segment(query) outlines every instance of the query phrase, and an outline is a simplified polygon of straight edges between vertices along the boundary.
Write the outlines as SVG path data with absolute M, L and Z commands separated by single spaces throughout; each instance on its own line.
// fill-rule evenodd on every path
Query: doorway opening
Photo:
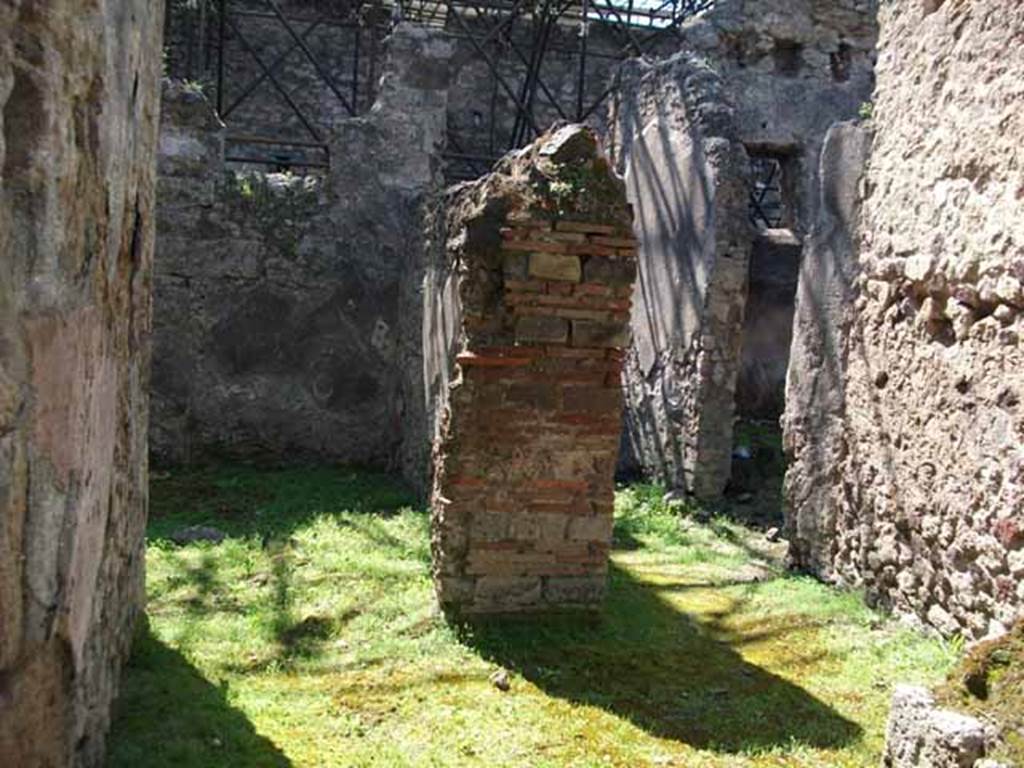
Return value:
M 751 160 L 750 218 L 757 230 L 749 260 L 748 291 L 744 315 L 739 372 L 737 377 L 731 472 L 725 498 L 733 515 L 752 525 L 766 529 L 782 525 L 782 486 L 786 468 L 780 420 L 785 409 L 785 389 L 802 244 L 797 228 L 798 198 L 796 189 L 798 154 L 794 148 L 748 148 Z

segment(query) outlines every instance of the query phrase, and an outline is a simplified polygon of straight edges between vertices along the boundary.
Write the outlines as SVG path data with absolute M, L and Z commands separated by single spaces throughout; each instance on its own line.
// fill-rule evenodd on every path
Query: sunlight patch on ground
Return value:
M 665 509 L 658 489 L 642 486 L 619 491 L 610 595 L 601 617 L 574 615 L 449 627 L 436 612 L 429 576 L 429 533 L 426 515 L 409 507 L 409 499 L 386 478 L 336 469 L 257 470 L 241 466 L 160 475 L 153 485 L 148 557 L 149 629 L 141 632 L 126 675 L 111 738 L 110 766 L 513 766 L 876 766 L 892 683 L 904 680 L 931 683 L 941 679 L 955 656 L 949 645 L 902 630 L 862 605 L 858 597 L 781 571 L 777 551 L 756 534 L 720 518 L 701 525 Z M 228 534 L 224 542 L 174 545 L 169 535 L 193 523 L 214 526 Z M 510 672 L 511 691 L 500 692 L 489 680 L 500 667 Z

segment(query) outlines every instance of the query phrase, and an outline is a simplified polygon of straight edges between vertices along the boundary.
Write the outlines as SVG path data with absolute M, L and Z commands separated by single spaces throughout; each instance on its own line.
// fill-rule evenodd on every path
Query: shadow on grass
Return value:
M 463 628 L 465 641 L 488 659 L 516 671 L 550 695 L 601 708 L 636 724 L 654 736 L 676 740 L 695 747 L 731 754 L 802 745 L 814 748 L 837 748 L 858 739 L 862 729 L 793 683 L 745 661 L 736 649 L 748 638 L 731 635 L 724 627 L 730 614 L 741 608 L 741 602 L 700 622 L 680 611 L 659 596 L 659 586 L 639 582 L 627 572 L 612 565 L 610 596 L 602 614 L 587 618 L 572 614 L 529 620 L 516 617 L 478 621 Z M 779 629 L 774 640 L 790 651 L 785 629 Z M 813 664 L 813 656 L 797 661 Z
M 260 536 L 267 540 L 287 538 L 293 531 L 317 515 L 341 512 L 387 514 L 415 503 L 414 496 L 391 476 L 359 470 L 330 467 L 295 467 L 270 470 L 254 466 L 237 464 L 206 467 L 201 466 L 154 472 L 151 478 L 151 510 L 147 534 L 150 541 L 168 540 L 175 531 L 185 526 L 204 525 L 216 527 L 230 536 Z M 367 532 L 368 536 L 377 530 L 370 523 Z
M 243 713 L 229 704 L 227 687 L 217 687 L 201 675 L 182 654 L 163 643 L 146 629 L 137 635 L 115 707 L 111 734 L 109 739 L 107 768 L 162 768 L 233 768 L 240 765 L 249 768 L 289 768 L 293 765 L 272 742 L 259 734 Z

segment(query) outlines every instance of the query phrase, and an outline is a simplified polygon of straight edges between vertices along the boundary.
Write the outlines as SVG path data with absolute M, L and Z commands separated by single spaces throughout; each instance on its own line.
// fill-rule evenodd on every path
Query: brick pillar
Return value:
M 628 318 L 635 271 L 635 247 L 624 189 L 601 153 L 593 133 L 580 126 L 567 126 L 540 138 L 534 145 L 501 161 L 493 174 L 459 189 L 449 206 L 446 225 L 446 248 L 435 276 L 435 323 L 426 327 L 428 338 L 447 332 L 449 338 L 433 345 L 446 350 L 448 387 L 442 387 L 439 426 L 434 452 L 433 535 L 435 579 L 441 606 L 457 613 L 515 612 L 564 607 L 594 607 L 603 599 L 612 526 L 614 473 L 620 436 L 622 400 L 620 377 L 622 350 L 628 343 Z

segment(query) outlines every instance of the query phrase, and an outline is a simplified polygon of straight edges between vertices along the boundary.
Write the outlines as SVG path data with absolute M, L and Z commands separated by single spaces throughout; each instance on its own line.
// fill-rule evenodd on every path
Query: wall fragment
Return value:
M 165 90 L 166 116 L 161 128 L 160 185 L 155 311 L 153 453 L 159 461 L 194 461 L 209 454 L 341 461 L 403 471 L 422 488 L 428 457 L 419 423 L 424 420 L 419 359 L 424 210 L 440 200 L 450 44 L 436 33 L 402 24 L 392 34 L 376 107 L 366 116 L 337 122 L 330 141 L 331 167 L 319 176 L 225 170 L 224 129 L 205 96 L 178 84 Z
M 613 476 L 617 455 L 622 401 L 620 379 L 622 350 L 628 343 L 628 314 L 635 270 L 635 247 L 624 189 L 597 148 L 595 135 L 581 126 L 566 126 L 539 138 L 532 146 L 507 156 L 488 177 L 454 190 L 449 207 L 444 238 L 438 241 L 427 282 L 425 385 L 437 404 L 433 507 L 434 574 L 441 605 L 452 613 L 485 613 L 596 606 L 604 595 L 612 523 Z

